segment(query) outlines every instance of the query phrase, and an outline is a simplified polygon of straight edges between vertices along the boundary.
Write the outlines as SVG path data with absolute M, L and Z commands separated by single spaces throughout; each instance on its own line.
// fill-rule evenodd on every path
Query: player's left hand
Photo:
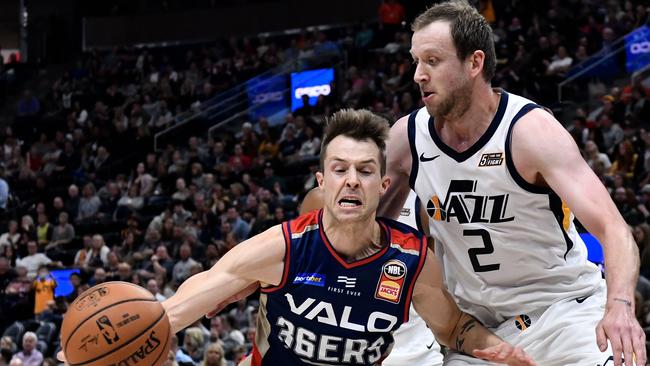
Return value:
M 614 359 L 614 366 L 619 366 L 623 365 L 623 358 L 626 366 L 639 365 L 646 365 L 647 358 L 645 345 L 646 343 L 645 333 L 638 322 L 635 316 L 634 309 L 630 303 L 610 300 L 607 304 L 604 317 L 598 324 L 596 328 L 597 342 L 599 348 L 602 352 L 606 351 L 608 338 L 611 345 Z
M 505 364 L 512 366 L 536 366 L 535 361 L 528 355 L 524 352 L 522 348 L 516 347 L 511 344 L 506 342 L 502 342 L 497 345 L 480 350 L 476 349 L 472 352 L 475 357 L 488 361 Z
M 63 351 L 59 351 L 56 356 L 59 361 L 64 362 L 65 365 L 68 366 L 70 365 L 68 364 L 64 354 Z

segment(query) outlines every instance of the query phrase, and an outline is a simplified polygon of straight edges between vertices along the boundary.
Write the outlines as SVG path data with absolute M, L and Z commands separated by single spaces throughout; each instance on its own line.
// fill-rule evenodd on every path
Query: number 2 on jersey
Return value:
M 479 263 L 478 255 L 483 255 L 492 254 L 494 251 L 494 249 L 489 232 L 484 229 L 478 229 L 474 230 L 464 230 L 463 233 L 464 236 L 476 236 L 481 237 L 483 241 L 484 247 L 478 248 L 471 248 L 467 251 L 474 270 L 476 272 L 487 272 L 492 271 L 499 270 L 501 264 L 485 264 L 483 265 Z

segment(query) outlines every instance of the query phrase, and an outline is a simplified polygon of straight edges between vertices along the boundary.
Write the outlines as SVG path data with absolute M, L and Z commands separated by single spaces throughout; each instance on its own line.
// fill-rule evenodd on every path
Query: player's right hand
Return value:
M 477 349 L 473 351 L 473 355 L 484 360 L 514 366 L 536 366 L 535 361 L 528 355 L 524 352 L 522 348 L 516 347 L 506 342 L 501 342 L 500 344 L 490 347 L 481 350 Z

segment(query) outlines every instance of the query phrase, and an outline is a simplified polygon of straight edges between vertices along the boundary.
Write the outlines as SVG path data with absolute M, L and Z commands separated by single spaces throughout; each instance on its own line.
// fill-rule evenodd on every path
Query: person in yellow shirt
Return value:
M 35 298 L 34 314 L 37 316 L 47 309 L 47 303 L 54 300 L 54 292 L 57 285 L 55 280 L 50 274 L 48 268 L 45 266 L 41 266 L 38 271 L 38 275 L 34 282 Z

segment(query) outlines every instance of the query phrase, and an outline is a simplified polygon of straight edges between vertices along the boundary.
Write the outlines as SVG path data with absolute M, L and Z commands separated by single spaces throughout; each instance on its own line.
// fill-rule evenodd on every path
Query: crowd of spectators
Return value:
M 369 108 L 393 121 L 421 106 L 419 91 L 412 80 L 413 68 L 409 54 L 410 31 L 401 25 L 406 13 L 395 0 L 380 8 L 380 25 L 360 24 L 339 29 L 274 38 L 234 38 L 200 46 L 159 49 L 120 48 L 86 53 L 43 94 L 27 90 L 16 107 L 16 122 L 2 131 L 0 151 L 0 331 L 0 366 L 19 358 L 24 365 L 54 365 L 57 329 L 69 303 L 88 287 L 110 280 L 130 281 L 146 288 L 160 301 L 170 296 L 186 278 L 209 267 L 238 243 L 296 215 L 301 196 L 314 186 L 324 117 L 339 107 Z M 648 10 L 639 1 L 609 2 L 597 6 L 586 0 L 535 2 L 532 13 L 519 1 L 479 1 L 477 5 L 494 26 L 499 67 L 493 84 L 550 106 L 555 103 L 554 87 L 573 66 L 601 50 L 606 44 L 648 21 Z M 650 93 L 642 78 L 629 81 L 626 87 L 612 87 L 595 101 L 580 100 L 572 121 L 565 121 L 588 162 L 611 193 L 616 204 L 631 227 L 642 257 L 638 315 L 644 326 L 649 326 L 650 268 Z M 160 151 L 153 151 L 152 134 L 176 123 L 176 117 L 253 76 L 295 57 L 310 55 L 327 41 L 347 54 L 348 63 L 332 94 L 318 98 L 318 102 L 287 114 L 282 124 L 272 125 L 265 117 L 243 123 L 238 131 L 223 130 L 213 138 L 194 136 L 168 144 Z M 200 321 L 174 338 L 168 365 L 232 365 L 249 353 L 255 333 L 256 301 L 254 296 L 236 303 L 212 319 Z M 69 277 L 73 290 L 68 296 L 54 296 L 56 284 L 50 271 L 63 268 L 80 269 Z

